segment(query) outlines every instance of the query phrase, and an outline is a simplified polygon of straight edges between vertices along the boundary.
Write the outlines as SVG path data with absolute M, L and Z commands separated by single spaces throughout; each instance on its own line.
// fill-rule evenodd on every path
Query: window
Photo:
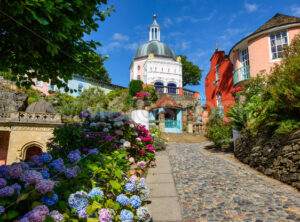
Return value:
M 35 85 L 39 87 L 42 87 L 42 81 L 40 81 L 36 80 L 36 84 Z
M 138 66 L 137 69 L 140 70 L 140 66 Z
M 221 107 L 222 105 L 222 95 L 219 91 L 217 94 L 216 100 L 217 98 L 217 107 Z
M 78 91 L 80 94 L 83 90 L 83 85 L 84 84 L 80 83 L 78 85 Z
M 140 80 L 141 78 L 139 74 L 137 77 L 137 80 Z
M 216 71 L 216 81 L 219 81 L 219 67 L 218 63 L 215 67 Z
M 288 40 L 287 31 L 281 31 L 283 32 L 273 33 L 275 34 L 270 34 L 270 38 L 271 52 L 271 58 L 273 59 L 277 59 L 282 57 L 283 48 L 286 46 L 288 46 Z
M 248 47 L 247 49 L 241 50 L 240 53 L 240 57 L 241 67 L 249 66 L 249 58 Z

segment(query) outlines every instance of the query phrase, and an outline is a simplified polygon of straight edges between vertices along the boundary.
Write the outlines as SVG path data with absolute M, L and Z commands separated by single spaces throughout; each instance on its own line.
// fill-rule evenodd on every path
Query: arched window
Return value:
M 176 94 L 176 88 L 173 87 L 176 87 L 176 84 L 172 83 L 169 83 L 168 85 L 169 89 L 168 87 L 168 93 L 171 94 Z
M 155 89 L 157 92 L 163 92 L 164 86 L 165 85 L 161 82 L 156 82 L 154 83 Z
M 36 146 L 32 145 L 34 146 L 32 146 L 28 148 L 27 148 L 26 152 L 25 159 L 30 159 L 32 156 L 37 155 L 41 155 L 42 153 L 42 149 L 40 147 Z
M 137 69 L 140 70 L 140 65 L 138 65 Z
M 141 76 L 139 74 L 137 77 L 137 80 L 141 80 Z

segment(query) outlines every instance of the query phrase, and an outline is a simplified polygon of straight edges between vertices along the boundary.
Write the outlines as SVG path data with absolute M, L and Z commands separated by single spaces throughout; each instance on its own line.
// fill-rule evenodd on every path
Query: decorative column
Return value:
M 164 132 L 165 130 L 165 111 L 163 110 L 162 109 L 159 113 L 159 128 L 161 132 Z

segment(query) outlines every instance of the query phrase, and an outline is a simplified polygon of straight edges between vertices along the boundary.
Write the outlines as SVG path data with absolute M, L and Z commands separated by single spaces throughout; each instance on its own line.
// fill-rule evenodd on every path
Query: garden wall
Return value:
M 260 135 L 256 137 L 251 136 L 249 133 L 245 133 L 240 137 L 236 140 L 236 144 L 235 155 L 238 159 L 244 163 L 248 164 L 252 167 L 265 174 L 283 182 L 291 185 L 299 190 L 300 190 L 300 130 L 288 137 L 282 138 L 275 138 L 271 139 L 266 136 Z

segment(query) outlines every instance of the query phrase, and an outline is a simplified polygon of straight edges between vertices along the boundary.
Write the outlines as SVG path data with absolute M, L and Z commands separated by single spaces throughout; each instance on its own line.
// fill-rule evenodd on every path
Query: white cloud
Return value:
M 128 41 L 129 39 L 129 37 L 120 33 L 114 33 L 112 39 L 118 41 Z
M 136 51 L 138 48 L 140 46 L 136 43 L 129 43 L 130 44 L 126 44 L 124 47 L 124 48 L 129 50 Z
M 119 42 L 110 42 L 110 43 L 104 46 L 98 48 L 101 53 L 106 54 L 117 49 L 121 47 L 121 43 Z
M 167 18 L 164 18 L 163 22 L 163 26 L 166 27 L 168 27 L 173 24 L 173 22 L 170 18 L 166 17 Z
M 214 17 L 216 13 L 216 10 L 213 10 L 207 17 L 197 18 L 190 16 L 183 16 L 176 18 L 175 22 L 176 21 L 178 23 L 185 22 L 185 21 L 193 23 L 201 22 L 205 21 L 208 22 L 206 21 L 211 21 Z
M 290 9 L 292 15 L 300 17 L 300 6 L 295 6 L 291 7 L 291 11 Z
M 224 34 L 219 37 L 220 39 L 225 40 L 229 39 L 229 38 L 238 34 L 239 34 L 244 31 L 244 28 L 227 28 L 224 33 Z
M 253 3 L 254 4 L 249 3 L 245 3 L 244 7 L 245 7 L 248 12 L 251 13 L 257 10 L 258 9 L 258 5 Z

